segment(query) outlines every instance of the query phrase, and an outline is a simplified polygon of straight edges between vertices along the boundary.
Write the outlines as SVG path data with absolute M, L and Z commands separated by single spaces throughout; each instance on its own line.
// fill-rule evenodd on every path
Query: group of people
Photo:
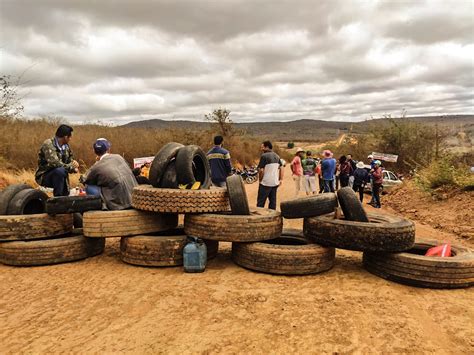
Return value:
M 322 159 L 315 159 L 311 151 L 305 151 L 298 147 L 291 163 L 292 176 L 295 184 L 295 197 L 298 197 L 303 185 L 306 195 L 317 194 L 316 176 L 318 177 L 319 185 L 319 193 L 328 192 L 333 192 L 340 187 L 350 186 L 354 191 L 359 193 L 360 202 L 363 202 L 363 194 L 366 184 L 371 182 L 372 190 L 372 200 L 368 203 L 373 205 L 377 208 L 381 208 L 380 196 L 380 192 L 383 182 L 383 175 L 380 160 L 374 160 L 372 155 L 368 156 L 370 169 L 366 169 L 365 164 L 361 161 L 358 162 L 354 161 L 351 154 L 343 155 L 337 160 L 333 157 L 333 153 L 329 150 L 325 150 L 322 155 Z

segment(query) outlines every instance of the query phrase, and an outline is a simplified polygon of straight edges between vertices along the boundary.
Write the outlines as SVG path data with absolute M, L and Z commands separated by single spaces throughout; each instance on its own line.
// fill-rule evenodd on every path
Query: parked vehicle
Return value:
M 248 168 L 248 170 L 245 166 L 243 170 L 237 169 L 233 169 L 233 173 L 241 176 L 245 183 L 251 184 L 257 181 L 258 179 L 258 170 L 255 168 Z
M 383 179 L 384 181 L 381 190 L 381 194 L 385 194 L 395 187 L 401 184 L 402 184 L 402 180 L 398 178 L 396 174 L 391 171 L 385 170 L 383 170 Z M 372 191 L 371 183 L 369 182 L 365 187 L 365 191 L 370 192 Z M 366 166 L 366 169 L 370 170 L 370 166 Z

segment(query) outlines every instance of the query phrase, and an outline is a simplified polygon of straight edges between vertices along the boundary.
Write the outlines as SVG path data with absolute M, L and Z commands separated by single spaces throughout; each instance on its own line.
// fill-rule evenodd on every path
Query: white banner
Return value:
M 134 158 L 133 161 L 133 168 L 141 167 L 142 165 L 146 163 L 150 163 L 153 161 L 154 157 L 152 156 L 153 157 L 148 157 Z
M 375 152 L 372 153 L 374 160 L 382 160 L 388 162 L 397 162 L 398 158 L 398 155 Z

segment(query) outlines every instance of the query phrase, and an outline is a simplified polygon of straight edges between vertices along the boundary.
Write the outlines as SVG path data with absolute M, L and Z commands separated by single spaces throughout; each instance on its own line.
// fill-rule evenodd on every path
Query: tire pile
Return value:
M 74 216 L 70 210 L 72 204 L 77 206 L 72 209 L 80 211 L 84 206 L 88 208 L 101 208 L 100 198 L 72 197 L 48 199 L 47 195 L 42 191 L 34 189 L 25 184 L 7 186 L 0 194 L 0 262 L 7 265 L 18 266 L 34 266 L 55 264 L 80 260 L 97 255 L 103 252 L 105 244 L 104 238 L 90 239 L 83 236 L 80 228 L 74 229 Z M 67 203 L 57 203 L 58 199 L 66 199 Z
M 207 247 L 208 260 L 217 255 L 220 241 L 232 243 L 232 259 L 237 265 L 259 272 L 284 275 L 303 275 L 320 273 L 331 269 L 335 263 L 336 248 L 363 252 L 363 264 L 366 270 L 385 279 L 419 287 L 442 288 L 468 287 L 474 285 L 474 254 L 470 249 L 452 245 L 453 258 L 424 257 L 424 252 L 438 242 L 426 240 L 415 240 L 415 224 L 407 219 L 375 213 L 367 213 L 351 188 L 342 188 L 337 193 L 327 193 L 281 202 L 281 212 L 263 208 L 250 208 L 241 175 L 227 177 L 227 188 L 210 188 L 210 168 L 204 152 L 198 146 L 184 146 L 178 143 L 168 143 L 156 155 L 150 169 L 150 185 L 137 185 L 132 194 L 132 209 L 117 211 L 102 211 L 100 197 L 70 197 L 47 199 L 45 194 L 26 185 L 9 186 L 0 194 L 0 262 L 9 265 L 27 266 L 52 264 L 82 259 L 103 253 L 106 238 L 120 238 L 120 259 L 125 263 L 141 266 L 178 266 L 183 264 L 183 250 L 189 235 L 203 239 Z M 303 230 L 283 229 L 283 218 L 304 218 Z M 184 226 L 178 227 L 178 214 L 184 214 Z

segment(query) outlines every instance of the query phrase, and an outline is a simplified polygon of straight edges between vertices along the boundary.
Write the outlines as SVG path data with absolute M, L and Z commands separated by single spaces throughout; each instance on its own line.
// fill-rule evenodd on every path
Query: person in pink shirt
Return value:
M 304 150 L 300 148 L 297 148 L 295 155 L 290 165 L 294 182 L 295 182 L 295 197 L 298 197 L 302 182 L 303 176 L 302 158 L 304 155 Z

